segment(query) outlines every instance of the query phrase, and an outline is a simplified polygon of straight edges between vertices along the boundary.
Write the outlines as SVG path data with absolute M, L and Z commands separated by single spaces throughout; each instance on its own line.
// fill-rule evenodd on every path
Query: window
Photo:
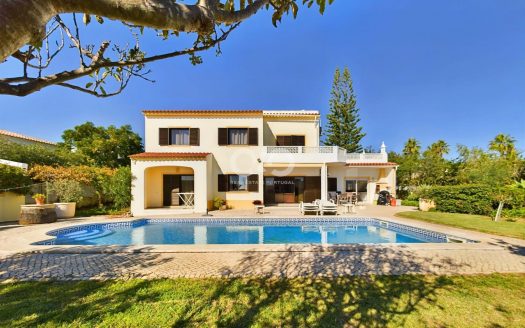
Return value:
M 248 143 L 248 129 L 246 128 L 229 128 L 228 131 L 228 144 L 233 145 L 247 145 Z
M 218 144 L 222 146 L 223 145 L 249 145 L 258 146 L 258 128 L 218 128 Z
M 159 128 L 159 145 L 163 146 L 174 145 L 184 145 L 199 146 L 200 142 L 200 128 Z
M 246 175 L 229 175 L 229 185 L 228 187 L 229 191 L 245 191 L 247 190 L 248 182 L 248 176 Z
M 188 128 L 172 128 L 168 131 L 170 131 L 170 140 L 169 144 L 172 145 L 189 145 L 190 143 L 190 129 Z
M 367 192 L 367 180 L 346 180 L 346 192 Z
M 240 191 L 259 192 L 259 180 L 257 174 L 245 175 L 240 175 L 232 174 L 228 175 L 218 174 L 218 192 L 236 191 Z

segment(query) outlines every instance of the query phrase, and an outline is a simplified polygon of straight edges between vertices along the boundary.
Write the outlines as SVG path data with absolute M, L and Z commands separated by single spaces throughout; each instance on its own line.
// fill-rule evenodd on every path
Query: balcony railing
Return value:
M 320 146 L 316 147 L 304 146 L 265 146 L 263 149 L 262 159 L 264 162 L 295 163 L 340 162 L 354 163 L 375 162 L 388 162 L 388 157 L 386 153 L 347 153 L 345 149 L 335 146 Z

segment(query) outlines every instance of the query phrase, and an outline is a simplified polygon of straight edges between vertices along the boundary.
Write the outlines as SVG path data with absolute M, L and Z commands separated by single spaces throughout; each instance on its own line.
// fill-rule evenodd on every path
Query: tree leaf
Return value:
M 85 25 L 88 25 L 91 21 L 91 16 L 88 14 L 84 14 L 83 17 L 83 21 Z

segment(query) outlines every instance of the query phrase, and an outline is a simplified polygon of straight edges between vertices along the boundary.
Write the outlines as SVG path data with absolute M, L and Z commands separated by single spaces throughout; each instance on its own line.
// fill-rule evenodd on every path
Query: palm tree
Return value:
M 448 144 L 443 140 L 438 140 L 429 146 L 428 150 L 430 153 L 439 157 L 443 157 L 444 155 L 449 153 L 450 149 Z
M 516 152 L 515 144 L 516 140 L 508 134 L 498 134 L 489 144 L 489 149 L 499 154 L 500 158 L 511 159 L 515 159 L 517 155 L 517 150 Z
M 419 155 L 421 147 L 419 141 L 414 138 L 409 138 L 405 144 L 405 146 L 404 144 L 403 154 L 407 156 L 412 156 Z

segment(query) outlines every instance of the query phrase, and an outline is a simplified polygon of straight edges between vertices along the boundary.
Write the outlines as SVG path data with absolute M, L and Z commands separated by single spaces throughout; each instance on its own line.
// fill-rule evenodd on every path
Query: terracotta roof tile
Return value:
M 136 154 L 128 156 L 132 159 L 189 159 L 187 158 L 196 159 L 201 159 L 199 160 L 205 159 L 211 153 L 199 152 L 146 152 L 142 153 Z
M 393 162 L 367 162 L 363 163 L 347 163 L 346 166 L 362 167 L 365 166 L 398 166 L 398 164 Z
M 191 110 L 187 109 L 182 109 L 178 110 L 144 110 L 142 114 L 147 115 L 203 115 L 246 115 L 279 116 L 298 116 L 311 115 L 318 116 L 320 111 L 310 110 L 266 110 L 250 109 L 248 110 L 244 109 L 235 110 L 213 109 L 201 109 L 203 110 L 195 109 Z
M 17 133 L 5 130 L 0 130 L 0 135 L 3 135 L 15 138 L 17 138 L 30 141 L 41 143 L 52 145 L 56 145 L 56 143 L 41 139 L 24 135 Z
M 243 114 L 262 115 L 263 111 L 261 110 L 209 110 L 204 110 L 144 110 L 143 113 L 145 115 L 183 115 L 187 114 L 196 115 L 204 115 L 227 114 Z

